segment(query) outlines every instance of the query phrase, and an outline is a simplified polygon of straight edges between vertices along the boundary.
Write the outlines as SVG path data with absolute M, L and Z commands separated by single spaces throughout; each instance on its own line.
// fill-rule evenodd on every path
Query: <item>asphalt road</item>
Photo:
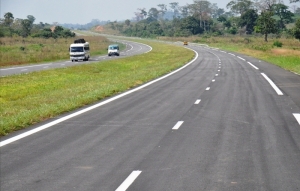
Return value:
M 123 40 L 109 39 L 112 41 L 122 43 L 126 45 L 126 46 L 125 50 L 120 51 L 120 56 L 110 56 L 106 55 L 98 56 L 93 56 L 88 60 L 90 61 L 85 61 L 71 62 L 70 60 L 66 60 L 49 63 L 45 63 L 32 65 L 27 65 L 0 69 L 0 76 L 5 76 L 17 74 L 28 73 L 36 71 L 53 69 L 54 68 L 59 68 L 68 67 L 81 64 L 87 64 L 95 62 L 97 62 L 110 59 L 114 59 L 123 58 L 127 56 L 131 56 L 135 55 L 149 52 L 152 48 L 150 46 L 143 44 L 135 42 Z
M 46 123 L 33 126 L 28 129 L 1 138 L 1 190 L 43 191 L 96 190 L 107 191 L 116 190 L 145 191 L 222 190 L 300 190 L 300 109 L 298 100 L 300 93 L 300 76 L 253 58 L 212 49 L 190 45 L 198 57 L 182 69 L 161 79 L 154 80 L 148 84 L 93 105 L 50 120 Z

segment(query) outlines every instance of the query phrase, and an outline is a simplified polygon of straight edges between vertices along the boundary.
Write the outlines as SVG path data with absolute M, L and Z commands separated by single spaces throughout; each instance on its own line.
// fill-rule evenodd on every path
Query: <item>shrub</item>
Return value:
M 282 47 L 283 43 L 279 41 L 275 41 L 273 44 L 273 46 L 280 47 Z

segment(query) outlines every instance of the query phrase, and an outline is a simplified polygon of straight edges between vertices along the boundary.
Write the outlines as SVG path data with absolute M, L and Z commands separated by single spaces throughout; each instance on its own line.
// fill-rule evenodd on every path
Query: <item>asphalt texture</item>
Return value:
M 243 190 L 300 190 L 300 125 L 295 116 L 300 113 L 299 100 L 300 90 L 299 86 L 300 76 L 253 58 L 198 46 L 188 45 L 199 56 L 184 68 L 171 75 L 148 86 L 143 86 L 137 90 L 118 97 L 107 99 L 105 103 L 87 111 L 26 137 L 12 142 L 1 147 L 1 190 L 44 191 L 94 190 L 109 191 L 114 190 L 147 191 L 220 190 L 224 191 Z M 2 142 L 46 124 L 37 124 L 27 129 L 0 139 Z M 261 73 L 266 74 L 284 94 L 279 95 Z M 58 120 L 80 111 L 78 110 L 45 122 Z

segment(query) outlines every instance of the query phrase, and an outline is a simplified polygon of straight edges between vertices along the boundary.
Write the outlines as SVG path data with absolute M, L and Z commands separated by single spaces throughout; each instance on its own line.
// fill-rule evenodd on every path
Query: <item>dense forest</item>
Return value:
M 228 3 L 226 7 L 228 11 L 218 7 L 218 5 L 207 0 L 194 0 L 192 4 L 181 6 L 176 2 L 172 2 L 168 5 L 164 4 L 160 4 L 147 10 L 144 8 L 137 8 L 133 19 L 120 22 L 104 22 L 94 19 L 89 23 L 85 25 L 80 25 L 67 24 L 63 25 L 43 23 L 34 24 L 35 16 L 29 15 L 24 19 L 15 19 L 12 13 L 9 12 L 4 14 L 4 18 L 0 18 L 0 37 L 8 36 L 37 37 L 47 38 L 72 37 L 76 35 L 69 29 L 90 29 L 98 24 L 106 25 L 114 30 L 118 31 L 122 34 L 127 36 L 148 37 L 152 38 L 157 36 L 184 37 L 194 35 L 201 35 L 220 36 L 229 34 L 234 35 L 244 35 L 261 34 L 267 42 L 269 34 L 273 34 L 279 37 L 295 38 L 300 40 L 300 13 L 299 0 L 290 0 L 290 6 L 284 4 L 282 0 L 233 0 Z
M 8 37 L 16 36 L 29 37 L 27 36 L 36 37 L 49 38 L 70 37 L 74 37 L 75 33 L 71 32 L 70 30 L 58 25 L 51 25 L 47 23 L 40 22 L 39 24 L 34 24 L 35 18 L 34 16 L 30 15 L 28 15 L 26 19 L 15 19 L 13 15 L 13 13 L 9 12 L 4 14 L 4 18 L 0 18 L 0 37 L 10 36 Z
M 160 4 L 155 7 L 149 9 L 148 11 L 144 8 L 137 8 L 135 15 L 134 20 L 127 20 L 124 22 L 111 22 L 106 25 L 111 28 L 119 31 L 123 34 L 129 36 L 147 37 L 166 36 L 187 36 L 203 34 L 216 36 L 230 34 L 245 34 L 249 35 L 254 34 L 262 34 L 266 42 L 269 34 L 274 34 L 278 37 L 283 35 L 287 37 L 300 39 L 300 8 L 295 5 L 300 0 L 290 0 L 290 7 L 279 0 L 234 0 L 229 2 L 226 7 L 229 11 L 227 12 L 223 9 L 218 7 L 217 4 L 213 4 L 208 1 L 200 0 L 194 0 L 193 4 L 188 4 L 181 7 L 178 2 L 173 2 L 168 5 Z M 171 20 L 170 13 L 172 14 Z

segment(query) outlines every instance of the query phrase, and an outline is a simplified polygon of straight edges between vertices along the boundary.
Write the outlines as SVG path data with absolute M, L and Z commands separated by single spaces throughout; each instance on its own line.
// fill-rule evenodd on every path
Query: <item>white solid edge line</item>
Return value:
M 263 75 L 263 76 L 270 84 L 276 92 L 278 95 L 283 95 L 283 93 L 281 91 L 269 77 L 263 73 L 260 74 Z
M 143 171 L 133 171 L 126 179 L 116 190 L 117 191 L 126 191 L 129 187 L 135 180 L 140 174 Z
M 178 130 L 180 127 L 184 122 L 185 121 L 181 121 L 177 122 L 177 124 L 171 129 L 175 130 Z
M 136 88 L 128 91 L 116 96 L 99 103 L 82 110 L 79 111 L 51 122 L 36 128 L 29 131 L 16 136 L 5 140 L 0 142 L 0 147 L 1 147 L 16 141 L 33 134 L 57 124 L 84 113 L 94 109 L 111 102 L 127 95 L 137 91 L 157 82 L 166 78 L 176 73 L 192 64 L 198 57 L 198 53 L 197 52 L 193 50 L 196 54 L 195 58 L 185 65 L 178 69 L 166 75 L 156 79 Z
M 197 99 L 199 100 L 196 100 L 195 104 L 199 104 L 201 101 L 201 99 Z
M 247 63 L 257 70 L 258 70 L 260 69 L 251 63 L 249 62 Z
M 293 114 L 297 121 L 298 121 L 298 122 L 300 126 L 300 113 L 295 113 Z

